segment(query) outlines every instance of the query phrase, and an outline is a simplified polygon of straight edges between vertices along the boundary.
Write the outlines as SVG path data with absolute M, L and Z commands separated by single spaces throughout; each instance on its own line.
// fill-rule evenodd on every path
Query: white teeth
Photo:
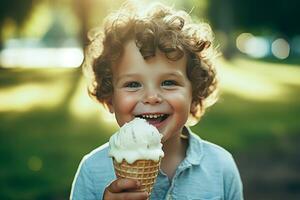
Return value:
M 150 115 L 146 114 L 148 115 L 142 115 L 143 118 L 158 118 L 163 116 L 163 114 L 148 114 Z

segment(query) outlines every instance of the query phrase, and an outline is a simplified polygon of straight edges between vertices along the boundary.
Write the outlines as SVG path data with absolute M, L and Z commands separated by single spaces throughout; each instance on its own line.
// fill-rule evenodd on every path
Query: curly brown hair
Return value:
M 129 8 L 123 8 L 108 16 L 105 21 L 104 27 L 100 32 L 95 29 L 90 32 L 90 43 L 86 49 L 85 54 L 85 59 L 83 65 L 84 72 L 91 72 L 87 75 L 93 78 L 88 90 L 90 95 L 105 105 L 110 99 L 113 93 L 112 75 L 112 67 L 121 57 L 123 53 L 125 43 L 130 40 L 134 40 L 142 56 L 146 59 L 155 56 L 157 49 L 164 53 L 167 58 L 173 61 L 180 59 L 185 55 L 187 56 L 187 66 L 186 70 L 188 79 L 192 82 L 192 100 L 195 104 L 198 110 L 192 113 L 198 120 L 204 112 L 205 108 L 209 106 L 206 101 L 210 96 L 210 102 L 216 102 L 216 95 L 211 95 L 216 93 L 217 89 L 217 83 L 215 67 L 213 61 L 216 51 L 212 44 L 213 38 L 212 32 L 210 26 L 205 23 L 194 23 L 189 15 L 183 11 L 177 11 L 171 8 L 161 4 L 155 4 L 142 15 L 138 13 L 138 10 L 128 10 Z

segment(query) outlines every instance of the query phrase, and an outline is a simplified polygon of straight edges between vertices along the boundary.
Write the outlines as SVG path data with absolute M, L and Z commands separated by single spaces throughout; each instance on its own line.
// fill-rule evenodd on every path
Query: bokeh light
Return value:
M 239 35 L 236 39 L 236 45 L 239 50 L 244 53 L 247 53 L 247 42 L 254 37 L 251 33 L 243 33 Z
M 290 50 L 290 46 L 288 42 L 284 39 L 283 38 L 279 38 L 275 40 L 272 44 L 272 51 L 273 55 L 279 59 L 285 59 L 289 56 Z
M 43 166 L 43 162 L 40 157 L 35 156 L 31 156 L 28 160 L 27 165 L 28 163 L 28 168 L 33 171 L 39 171 L 41 170 Z
M 247 54 L 252 57 L 256 58 L 260 58 L 264 57 L 268 54 L 269 48 L 269 44 L 266 38 L 260 37 L 255 36 L 250 33 L 243 33 L 239 35 L 236 40 L 236 45 L 238 49 L 242 52 Z

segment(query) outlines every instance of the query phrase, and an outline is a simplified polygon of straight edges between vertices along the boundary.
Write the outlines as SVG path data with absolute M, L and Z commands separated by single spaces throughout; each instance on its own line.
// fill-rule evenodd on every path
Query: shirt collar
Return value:
M 185 161 L 193 165 L 199 165 L 201 160 L 203 156 L 203 142 L 201 138 L 197 135 L 191 131 L 189 127 L 184 127 L 183 132 L 188 135 L 189 145 L 188 143 L 188 148 L 187 148 Z

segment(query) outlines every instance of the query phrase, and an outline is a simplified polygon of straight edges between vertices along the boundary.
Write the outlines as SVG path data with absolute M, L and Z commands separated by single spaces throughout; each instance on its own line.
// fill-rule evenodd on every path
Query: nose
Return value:
M 152 105 L 161 103 L 162 102 L 162 98 L 160 94 L 156 91 L 152 90 L 154 91 L 150 91 L 146 92 L 145 97 L 144 95 L 143 102 L 144 104 L 148 104 Z

